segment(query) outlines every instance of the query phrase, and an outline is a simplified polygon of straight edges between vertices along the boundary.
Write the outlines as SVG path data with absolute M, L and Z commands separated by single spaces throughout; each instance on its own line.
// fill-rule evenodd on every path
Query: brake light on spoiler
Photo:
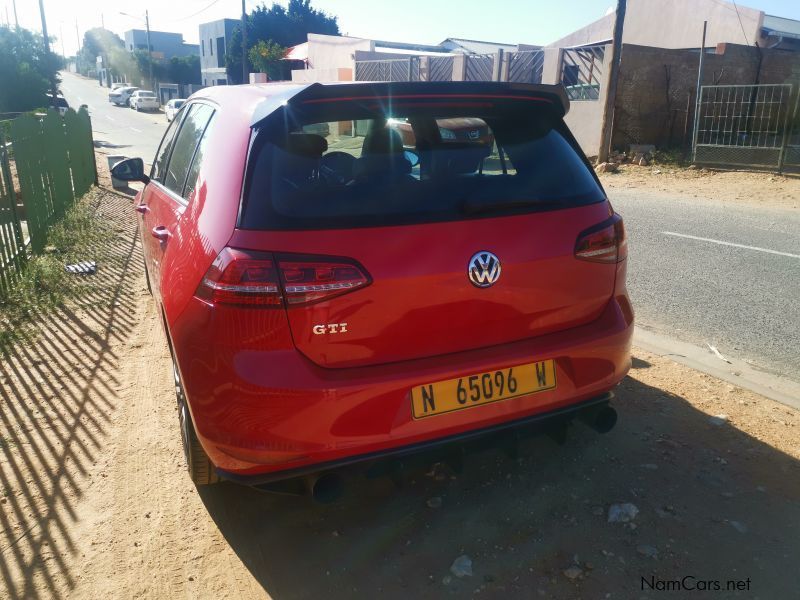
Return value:
M 371 279 L 364 269 L 355 261 L 347 258 L 306 255 L 282 254 L 225 248 L 211 265 L 197 289 L 195 296 L 210 304 L 269 307 L 298 306 L 319 302 L 363 288 L 371 283 Z

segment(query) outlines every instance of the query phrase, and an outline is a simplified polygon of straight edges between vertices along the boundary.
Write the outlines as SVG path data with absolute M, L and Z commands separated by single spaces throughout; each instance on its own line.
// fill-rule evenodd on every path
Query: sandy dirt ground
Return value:
M 633 369 L 617 391 L 618 427 L 604 437 L 576 423 L 563 446 L 544 436 L 524 443 L 518 460 L 490 451 L 470 457 L 459 474 L 442 467 L 409 472 L 401 488 L 387 480 L 354 480 L 340 504 L 321 507 L 304 498 L 280 497 L 227 483 L 197 491 L 185 473 L 168 353 L 155 306 L 146 290 L 131 200 L 118 195 L 95 191 L 101 216 L 118 224 L 119 243 L 98 254 L 99 269 L 81 302 L 42 318 L 39 341 L 14 348 L 0 358 L 0 598 L 464 598 L 658 598 L 665 593 L 648 590 L 642 578 L 656 586 L 687 576 L 720 582 L 719 598 L 788 598 L 797 593 L 796 557 L 800 554 L 800 413 L 665 359 L 636 350 Z M 609 512 L 616 503 L 632 503 L 638 512 L 629 523 L 609 523 Z M 472 575 L 455 576 L 450 567 L 460 555 L 470 558 Z M 730 579 L 741 589 L 724 592 Z
M 800 175 L 796 174 L 779 175 L 775 173 L 736 171 L 725 171 L 702 168 L 689 169 L 666 165 L 653 165 L 645 167 L 629 164 L 622 164 L 616 173 L 603 173 L 599 175 L 603 184 L 609 191 L 621 188 L 642 188 L 651 191 L 661 191 L 685 196 L 716 200 L 723 203 L 738 203 L 786 209 L 800 209 Z

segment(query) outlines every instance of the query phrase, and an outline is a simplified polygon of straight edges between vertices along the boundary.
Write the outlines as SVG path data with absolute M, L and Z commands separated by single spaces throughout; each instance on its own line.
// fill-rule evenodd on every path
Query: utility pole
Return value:
M 695 142 L 699 125 L 699 116 L 701 105 L 701 91 L 703 71 L 707 26 L 707 21 L 704 21 L 703 25 L 703 29 L 699 60 L 698 74 L 696 90 L 696 97 L 692 147 L 692 162 L 696 161 L 696 147 Z
M 62 57 L 64 58 L 65 64 L 66 66 L 66 58 L 64 42 L 63 29 L 63 25 L 61 22 L 59 28 L 60 34 L 60 38 L 62 49 Z
M 612 45 L 612 58 L 608 86 L 602 120 L 601 137 L 601 145 L 598 151 L 598 163 L 607 162 L 609 155 L 613 131 L 614 110 L 621 58 L 624 20 L 626 11 L 626 0 L 617 0 L 616 16 L 614 25 Z
M 152 54 L 152 49 L 150 36 L 149 15 L 148 9 L 146 10 L 145 15 L 146 30 L 147 34 L 148 57 L 149 73 L 150 85 L 155 93 L 155 83 L 153 77 Z
M 39 0 L 40 13 L 42 25 L 43 38 L 45 49 L 45 54 L 49 60 L 52 54 L 51 53 L 47 30 L 45 14 L 43 3 L 43 0 Z M 52 74 L 51 81 L 52 104 L 54 107 L 57 94 L 57 86 L 55 73 Z
M 78 22 L 76 17 L 75 24 L 75 28 L 77 44 L 76 57 L 76 70 L 80 75 L 80 53 L 82 45 L 79 33 Z
M 245 0 L 242 0 L 242 16 L 241 20 L 242 36 L 242 83 L 247 85 L 248 81 L 247 54 L 247 43 L 246 20 L 247 17 L 246 12 Z
M 18 31 L 19 28 L 19 23 L 17 14 L 16 1 L 17 0 L 12 0 L 15 18 L 15 26 Z

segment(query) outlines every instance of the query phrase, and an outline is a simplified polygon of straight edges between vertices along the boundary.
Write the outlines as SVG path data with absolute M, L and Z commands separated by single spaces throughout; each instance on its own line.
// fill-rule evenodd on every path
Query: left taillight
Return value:
M 267 307 L 296 306 L 319 302 L 360 289 L 372 283 L 370 277 L 360 265 L 349 259 L 333 257 L 298 255 L 275 255 L 271 253 L 225 248 L 214 261 L 199 285 L 195 295 L 208 303 Z
M 221 251 L 204 276 L 195 294 L 198 298 L 213 304 L 229 304 L 268 307 L 283 307 L 283 300 L 280 290 L 278 273 L 271 254 L 226 248 Z
M 575 247 L 574 256 L 579 259 L 593 262 L 608 263 L 617 263 L 627 258 L 627 238 L 622 217 L 615 213 L 610 217 L 601 223 L 582 232 L 578 237 Z

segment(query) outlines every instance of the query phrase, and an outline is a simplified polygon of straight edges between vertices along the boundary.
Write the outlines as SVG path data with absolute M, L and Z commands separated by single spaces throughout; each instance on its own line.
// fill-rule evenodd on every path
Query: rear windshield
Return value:
M 139 97 L 145 97 L 149 98 L 151 97 L 155 97 L 155 95 L 153 92 L 143 91 L 139 91 L 138 94 Z
M 240 228 L 261 230 L 326 229 L 394 225 L 467 219 L 572 207 L 604 200 L 603 192 L 580 152 L 576 151 L 561 118 L 530 110 L 484 114 L 461 106 L 449 111 L 446 105 L 432 110 L 399 110 L 365 119 L 352 110 L 338 108 L 339 113 L 309 120 L 295 113 L 257 131 L 249 158 Z

